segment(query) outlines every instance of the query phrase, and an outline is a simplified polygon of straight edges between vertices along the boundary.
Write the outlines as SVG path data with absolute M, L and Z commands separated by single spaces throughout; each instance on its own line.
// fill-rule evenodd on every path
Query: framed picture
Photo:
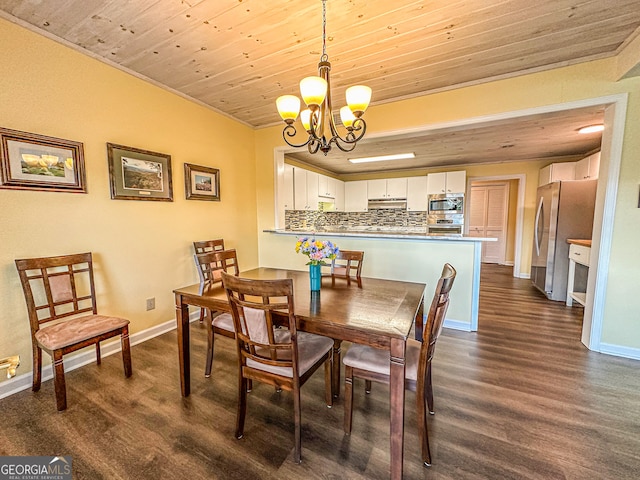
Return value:
M 186 163 L 184 164 L 185 172 L 185 191 L 187 200 L 199 200 L 220 201 L 219 170 L 214 168 L 201 166 Z
M 26 190 L 59 191 L 86 193 L 86 185 L 83 146 L 81 142 L 72 141 L 25 132 L 0 128 L 0 188 Z
M 172 179 L 171 172 L 171 156 L 164 154 L 109 143 L 107 144 L 111 199 L 161 201 L 173 201 Z

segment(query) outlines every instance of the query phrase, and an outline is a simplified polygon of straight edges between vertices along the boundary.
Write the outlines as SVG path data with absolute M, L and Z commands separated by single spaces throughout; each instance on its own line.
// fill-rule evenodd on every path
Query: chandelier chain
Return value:
M 328 57 L 326 53 L 326 0 L 322 0 L 323 7 L 322 22 L 322 47 L 323 47 L 321 60 L 323 61 L 327 61 Z
M 332 110 L 330 76 L 331 65 L 328 59 L 326 44 L 326 0 L 322 0 L 322 53 L 318 67 L 318 74 L 319 80 L 324 80 L 326 93 L 322 93 L 322 100 L 317 100 L 311 96 L 311 101 L 316 103 L 308 103 L 309 108 L 303 112 L 299 112 L 299 99 L 290 95 L 286 95 L 278 98 L 278 109 L 286 125 L 283 131 L 283 139 L 289 145 L 295 148 L 307 146 L 309 153 L 314 154 L 321 150 L 325 156 L 334 146 L 344 152 L 350 152 L 355 148 L 358 141 L 362 139 L 366 131 L 366 123 L 361 117 L 368 105 L 372 90 L 364 86 L 351 87 L 347 90 L 358 88 L 361 97 L 364 88 L 364 95 L 359 103 L 355 101 L 342 109 L 353 109 L 346 116 L 340 111 L 342 122 L 347 131 L 343 138 L 338 131 Z M 303 125 L 308 135 L 307 141 L 297 144 L 292 141 L 297 133 L 294 123 L 298 113 L 302 116 L 306 113 L 307 124 L 302 120 Z M 281 110 L 279 101 L 292 96 L 296 103 L 295 110 L 287 111 L 288 105 Z M 325 127 L 329 130 L 325 135 Z

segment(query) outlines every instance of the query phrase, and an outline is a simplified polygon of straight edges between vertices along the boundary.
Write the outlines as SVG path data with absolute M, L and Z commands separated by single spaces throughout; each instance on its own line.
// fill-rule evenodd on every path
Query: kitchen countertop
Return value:
M 590 248 L 592 243 L 592 240 L 582 239 L 567 239 L 567 243 L 572 244 L 574 244 Z
M 346 237 L 359 237 L 389 239 L 405 239 L 425 241 L 457 241 L 464 242 L 497 241 L 496 237 L 475 237 L 458 234 L 445 235 L 441 234 L 427 234 L 423 229 L 388 230 L 383 227 L 363 227 L 362 231 L 358 229 L 320 230 L 296 230 L 274 229 L 266 229 L 262 232 L 287 235 L 306 236 L 323 236 Z

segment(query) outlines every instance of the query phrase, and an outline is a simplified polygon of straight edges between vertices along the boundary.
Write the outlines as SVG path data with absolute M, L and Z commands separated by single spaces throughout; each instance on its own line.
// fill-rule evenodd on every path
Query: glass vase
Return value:
M 310 286 L 310 291 L 320 291 L 321 285 L 321 265 L 319 264 L 313 265 L 315 264 L 309 264 Z

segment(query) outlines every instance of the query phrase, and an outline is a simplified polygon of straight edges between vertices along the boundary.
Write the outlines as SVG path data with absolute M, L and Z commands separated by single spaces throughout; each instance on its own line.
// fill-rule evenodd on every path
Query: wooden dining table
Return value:
M 425 284 L 384 279 L 362 278 L 362 287 L 337 280 L 332 287 L 330 277 L 323 278 L 320 292 L 310 292 L 309 272 L 270 268 L 258 268 L 240 273 L 241 277 L 259 280 L 292 278 L 294 286 L 294 312 L 299 330 L 328 336 L 336 340 L 334 352 L 338 360 L 334 364 L 334 392 L 338 394 L 340 385 L 339 341 L 348 341 L 388 350 L 390 354 L 390 475 L 392 479 L 401 479 L 403 470 L 405 375 L 405 361 L 406 343 L 415 321 L 416 338 L 421 338 L 423 319 Z M 175 297 L 181 392 L 186 398 L 190 393 L 190 354 L 189 305 L 220 311 L 231 311 L 225 292 L 218 282 L 214 285 L 196 284 L 174 290 Z

